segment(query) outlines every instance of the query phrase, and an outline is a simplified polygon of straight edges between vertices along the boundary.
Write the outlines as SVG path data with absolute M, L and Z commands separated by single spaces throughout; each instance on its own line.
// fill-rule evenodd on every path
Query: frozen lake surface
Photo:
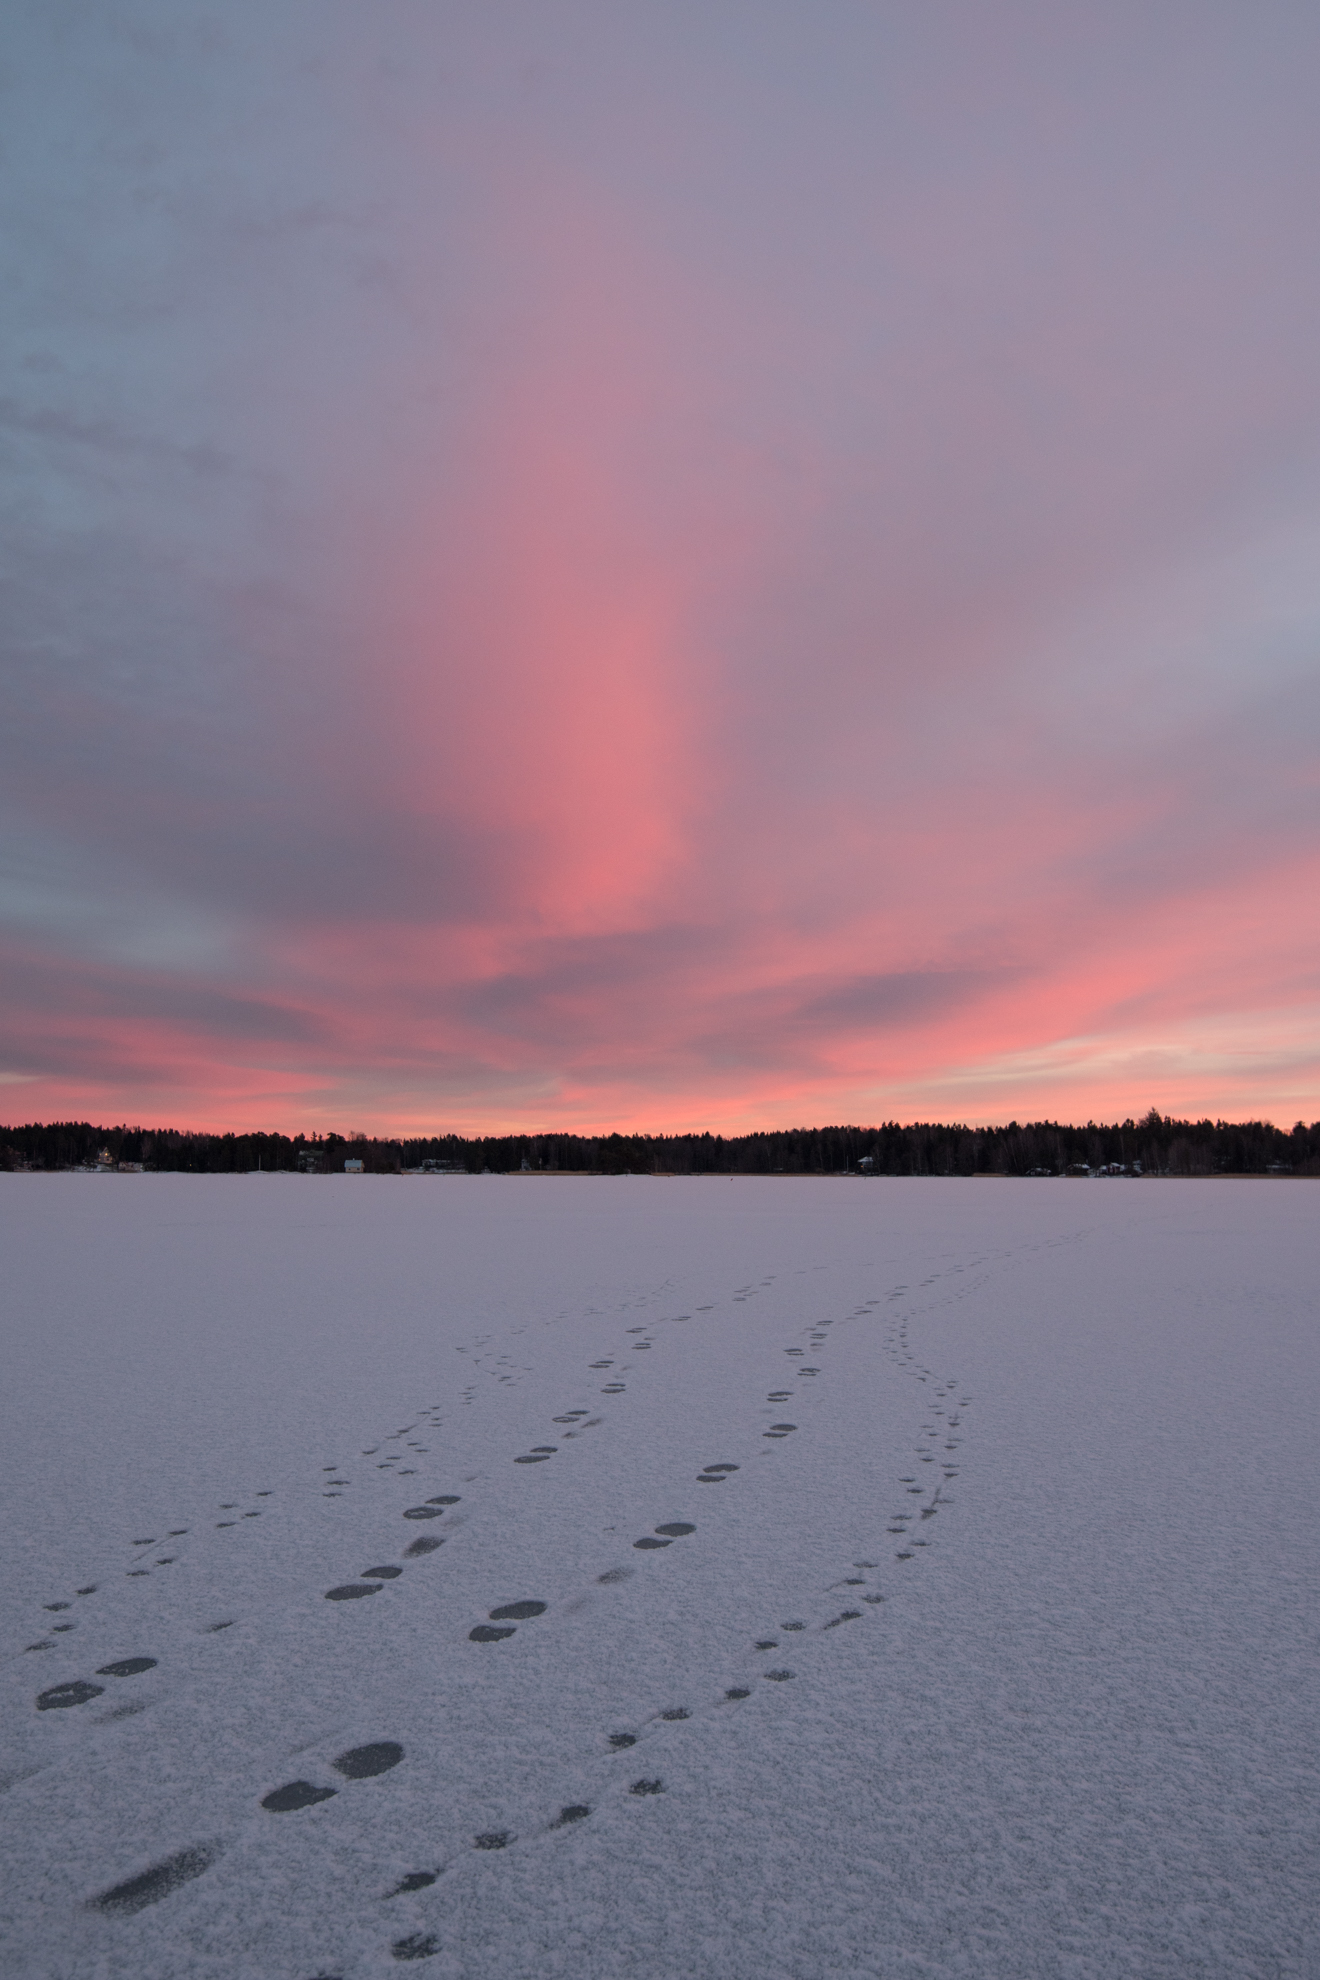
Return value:
M 1308 1183 L 216 1177 L 0 1176 L 4 1304 L 3 1969 L 10 1980 L 357 1980 L 410 1968 L 463 1980 L 824 1976 L 1313 1976 L 1320 1975 L 1317 1189 Z

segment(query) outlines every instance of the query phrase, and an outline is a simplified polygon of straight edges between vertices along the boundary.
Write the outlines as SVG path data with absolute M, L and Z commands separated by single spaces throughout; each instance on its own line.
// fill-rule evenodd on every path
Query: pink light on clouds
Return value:
M 1320 731 L 1320 282 L 1309 246 L 1320 157 L 1306 88 L 1320 29 L 1283 6 L 1243 28 L 1193 12 L 998 17 L 992 43 L 976 10 L 808 12 L 516 8 L 455 22 L 397 3 L 374 14 L 234 8 L 227 46 L 193 40 L 141 3 L 136 40 L 87 22 L 68 61 L 40 8 L 21 10 L 14 145 L 37 224 L 23 241 L 11 386 L 0 398 L 11 477 L 5 683 L 2 1111 L 244 1126 L 731 1128 L 817 1119 L 1191 1111 L 1314 1115 L 1320 1091 L 1316 744 Z

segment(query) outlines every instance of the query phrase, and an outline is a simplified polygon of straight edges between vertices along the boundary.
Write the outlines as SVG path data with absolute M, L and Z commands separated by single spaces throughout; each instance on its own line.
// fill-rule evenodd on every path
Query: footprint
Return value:
M 526 1620 L 539 1616 L 545 1612 L 547 1604 L 537 1600 L 521 1600 L 497 1608 L 489 1612 L 492 1621 L 517 1621 Z
M 373 1581 L 360 1581 L 350 1584 L 344 1584 L 326 1591 L 325 1599 L 338 1602 L 360 1599 L 381 1592 L 380 1583 Z
M 399 1743 L 392 1741 L 378 1741 L 351 1749 L 340 1755 L 331 1764 L 348 1779 L 374 1778 L 400 1764 L 404 1757 L 404 1749 Z
M 640 1779 L 632 1784 L 629 1791 L 632 1795 L 645 1796 L 658 1794 L 664 1791 L 663 1782 L 657 1778 L 650 1779 Z
M 115 1885 L 88 1901 L 89 1907 L 112 1915 L 130 1916 L 161 1900 L 183 1884 L 203 1874 L 221 1855 L 221 1845 L 209 1844 L 192 1847 L 179 1852 L 136 1876 Z
M 399 1961 L 406 1961 L 426 1959 L 436 1954 L 439 1950 L 439 1940 L 432 1934 L 415 1933 L 394 1942 L 391 1947 L 392 1956 Z
M 404 1551 L 406 1558 L 416 1558 L 430 1553 L 437 1550 L 446 1543 L 441 1536 L 421 1536 L 409 1544 Z
M 36 1710 L 62 1709 L 77 1706 L 103 1694 L 105 1687 L 82 1680 L 74 1680 L 50 1687 L 39 1694 L 36 1700 Z M 140 1657 L 116 1661 L 98 1669 L 96 1676 L 127 1677 L 137 1675 L 156 1666 L 158 1659 Z
M 608 1742 L 612 1749 L 623 1750 L 633 1747 L 637 1742 L 637 1736 L 630 1733 L 621 1732 L 609 1734 Z
M 363 1578 L 382 1580 L 391 1580 L 399 1577 L 402 1573 L 402 1569 L 396 1565 L 384 1565 L 361 1571 Z
M 480 1833 L 475 1837 L 473 1845 L 476 1849 L 486 1851 L 504 1849 L 517 1839 L 508 1830 L 496 1830 Z
M 54 1686 L 38 1694 L 35 1708 L 42 1711 L 77 1706 L 103 1694 L 105 1687 L 78 1680 Z
M 331 1787 L 318 1787 L 301 1779 L 274 1790 L 262 1798 L 261 1806 L 269 1812 L 295 1812 L 333 1797 L 338 1791 Z
M 404 1759 L 404 1748 L 396 1742 L 381 1741 L 350 1749 L 336 1757 L 332 1764 L 347 1780 L 372 1778 L 389 1771 Z M 318 1786 L 300 1779 L 273 1790 L 263 1798 L 260 1805 L 269 1812 L 294 1812 L 332 1798 L 339 1792 L 335 1787 Z

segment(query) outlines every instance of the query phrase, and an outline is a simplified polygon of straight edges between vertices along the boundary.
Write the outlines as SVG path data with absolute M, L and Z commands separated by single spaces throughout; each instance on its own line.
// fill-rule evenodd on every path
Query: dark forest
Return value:
M 467 1138 L 453 1134 L 399 1139 L 328 1134 L 212 1134 L 171 1129 L 60 1123 L 0 1127 L 0 1169 L 48 1170 L 135 1165 L 151 1171 L 342 1173 L 346 1161 L 360 1162 L 367 1173 L 403 1173 L 427 1166 L 443 1173 L 510 1173 L 710 1175 L 1059 1176 L 1113 1169 L 1150 1176 L 1320 1175 L 1320 1121 L 1283 1131 L 1268 1122 L 1189 1121 L 1163 1117 L 1153 1110 L 1139 1121 L 1075 1126 L 1049 1122 L 986 1127 L 926 1123 L 789 1129 L 726 1137 L 712 1134 L 581 1136 L 556 1132 Z

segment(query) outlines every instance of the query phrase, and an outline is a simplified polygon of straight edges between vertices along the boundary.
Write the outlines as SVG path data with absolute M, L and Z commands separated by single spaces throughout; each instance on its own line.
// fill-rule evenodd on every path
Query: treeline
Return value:
M 209 1173 L 263 1170 L 342 1174 L 345 1160 L 360 1161 L 367 1173 L 397 1173 L 429 1165 L 472 1173 L 508 1172 L 831 1175 L 854 1172 L 893 1176 L 1056 1175 L 1115 1166 L 1155 1175 L 1320 1174 L 1320 1121 L 1284 1131 L 1267 1122 L 1188 1121 L 1162 1117 L 1153 1110 L 1140 1121 L 1074 1126 L 1050 1122 L 993 1127 L 929 1124 L 794 1129 L 741 1135 L 633 1135 L 583 1136 L 556 1133 L 467 1138 L 455 1135 L 394 1139 L 340 1135 L 212 1134 L 81 1123 L 31 1124 L 0 1129 L 0 1168 L 50 1170 L 140 1163 L 147 1170 Z

